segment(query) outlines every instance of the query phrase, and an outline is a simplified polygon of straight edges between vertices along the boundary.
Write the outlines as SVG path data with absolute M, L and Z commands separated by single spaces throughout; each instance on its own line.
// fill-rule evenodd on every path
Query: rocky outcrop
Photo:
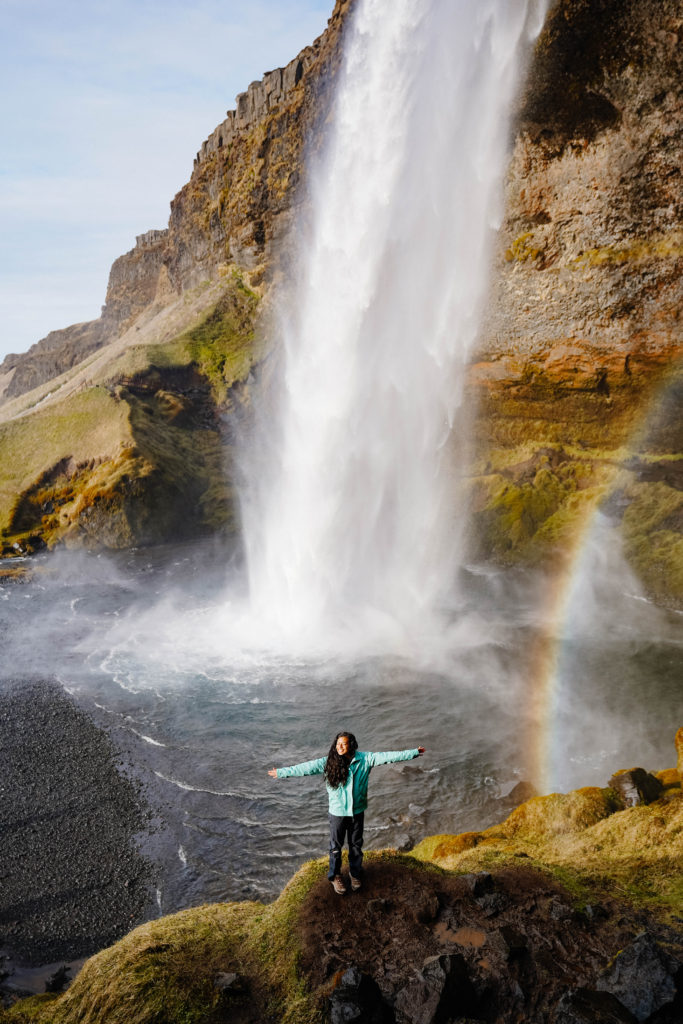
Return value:
M 506 378 L 521 380 L 531 371 L 546 376 L 566 390 L 592 390 L 603 397 L 676 358 L 683 350 L 683 333 L 678 315 L 683 299 L 683 141 L 678 129 L 683 115 L 683 7 L 679 0 L 648 2 L 641 0 L 562 0 L 554 6 L 538 44 L 519 114 L 519 126 L 507 182 L 505 219 L 500 238 L 494 290 L 495 301 L 482 333 L 481 354 L 497 359 L 512 357 Z
M 609 786 L 617 792 L 626 807 L 635 806 L 642 803 L 649 804 L 660 797 L 664 788 L 662 782 L 653 775 L 640 768 L 634 768 L 615 773 L 609 780 Z
M 158 300 L 163 301 L 166 276 L 163 263 L 168 237 L 168 230 L 151 230 L 137 237 L 135 247 L 128 253 L 118 258 L 111 267 L 105 304 L 102 310 L 102 319 L 108 326 L 110 333 L 123 330 L 142 312 Z
M 0 381 L 6 375 L 4 390 L 0 390 L 0 404 L 58 376 L 121 335 L 138 316 L 234 266 L 247 270 L 270 267 L 286 234 L 289 212 L 299 199 L 305 172 L 303 155 L 307 141 L 321 132 L 327 116 L 336 72 L 340 59 L 340 44 L 345 14 L 354 0 L 337 0 L 326 32 L 285 67 L 269 72 L 236 98 L 236 107 L 200 147 L 189 182 L 172 201 L 168 229 L 149 231 L 137 237 L 135 247 L 113 263 L 100 319 L 53 332 L 22 355 L 9 355 L 0 366 Z
M 341 43 L 346 16 L 355 0 L 337 0 L 325 33 L 284 68 L 271 71 L 236 98 L 236 107 L 205 141 L 196 156 L 191 179 L 172 201 L 168 245 L 165 260 L 172 286 L 181 291 L 218 272 L 220 267 L 231 260 L 244 269 L 272 275 L 285 247 L 292 209 L 305 199 L 305 151 L 320 146 L 331 102 L 336 74 L 341 58 Z
M 366 853 L 361 890 L 339 896 L 328 883 L 326 857 L 303 865 L 275 901 L 208 904 L 147 922 L 88 960 L 64 994 L 19 1001 L 2 1022 L 30 1020 L 35 1024 L 102 1024 L 108 1020 L 153 1024 L 162 1005 L 165 1021 L 230 1020 L 241 1024 L 326 1021 L 365 1024 L 509 1024 L 514 1021 L 542 1024 L 679 1024 L 683 1010 L 683 934 L 679 915 L 683 802 L 679 782 L 652 803 L 623 809 L 610 790 L 583 790 L 534 798 L 484 833 L 426 837 L 409 857 L 390 850 Z
M 253 321 L 259 298 L 234 274 L 224 285 L 221 299 L 199 323 L 174 340 L 173 357 L 155 365 L 159 346 L 137 348 L 131 357 L 109 367 L 102 382 L 78 389 L 59 402 L 43 404 L 32 413 L 0 427 L 4 458 L 0 465 L 0 556 L 22 555 L 53 545 L 92 548 L 121 548 L 165 542 L 168 538 L 197 536 L 211 532 L 236 533 L 235 501 L 231 483 L 233 432 L 249 402 L 248 377 L 254 352 Z
M 0 372 L 7 375 L 5 389 L 0 395 L 0 402 L 26 393 L 43 383 L 51 380 L 79 363 L 91 353 L 106 343 L 107 336 L 103 323 L 98 320 L 75 325 L 62 329 L 53 331 L 23 354 L 6 356 L 0 367 Z
M 134 319 L 158 298 L 162 301 L 165 297 L 163 285 L 166 276 L 162 259 L 167 237 L 166 230 L 148 232 L 136 238 L 136 246 L 128 253 L 118 258 L 111 267 L 105 304 L 100 319 L 53 331 L 22 355 L 8 355 L 0 366 L 0 375 L 12 371 L 9 380 L 0 396 L 0 402 L 19 396 L 59 376 L 111 341 L 126 329 Z

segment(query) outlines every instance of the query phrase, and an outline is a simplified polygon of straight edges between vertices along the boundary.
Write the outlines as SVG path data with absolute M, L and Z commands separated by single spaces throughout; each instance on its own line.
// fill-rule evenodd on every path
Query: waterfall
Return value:
M 466 433 L 459 419 L 465 367 L 475 339 L 486 293 L 492 239 L 502 216 L 502 185 L 509 145 L 508 117 L 526 50 L 543 22 L 542 0 L 358 0 L 347 33 L 329 142 L 313 167 L 311 230 L 300 229 L 300 259 L 281 326 L 283 372 L 277 416 L 269 420 L 270 459 L 251 451 L 243 514 L 252 610 L 265 632 L 273 630 L 297 644 L 342 642 L 341 636 L 373 636 L 389 647 L 438 623 L 438 616 L 451 601 L 462 545 L 463 513 L 456 499 L 459 457 L 466 446 Z

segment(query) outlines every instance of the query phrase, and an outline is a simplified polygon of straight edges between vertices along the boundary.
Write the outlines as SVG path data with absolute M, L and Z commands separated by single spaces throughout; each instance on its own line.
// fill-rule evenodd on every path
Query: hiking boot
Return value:
M 342 879 L 341 876 L 337 875 L 331 880 L 333 889 L 336 893 L 340 895 L 345 894 L 346 888 Z
M 351 890 L 356 891 L 360 890 L 362 885 L 360 878 L 357 878 L 353 876 L 350 876 Z

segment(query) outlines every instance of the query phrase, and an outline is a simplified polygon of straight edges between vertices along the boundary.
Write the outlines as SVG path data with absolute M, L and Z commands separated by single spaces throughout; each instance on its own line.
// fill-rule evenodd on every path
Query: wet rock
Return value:
M 448 1021 L 470 1014 L 474 1009 L 476 996 L 468 975 L 465 960 L 460 954 L 428 957 L 417 977 L 398 993 L 394 1006 L 395 1015 L 397 1024 L 444 1024 Z
M 397 836 L 395 847 L 397 851 L 402 853 L 409 852 L 415 847 L 415 839 L 407 833 L 402 833 Z
M 567 904 L 558 899 L 551 899 L 549 903 L 549 913 L 553 920 L 558 921 L 567 920 L 573 916 L 573 911 Z
M 648 804 L 659 798 L 663 791 L 662 783 L 653 775 L 641 768 L 638 767 L 615 773 L 610 779 L 608 785 L 618 792 L 626 808 L 642 804 Z
M 615 996 L 608 992 L 599 992 L 581 988 L 568 991 L 559 1001 L 552 1019 L 552 1024 L 635 1024 L 636 1018 Z
M 590 923 L 594 923 L 605 920 L 609 917 L 609 913 L 601 904 L 587 904 L 583 911 L 583 915 Z
M 518 931 L 514 927 L 506 925 L 489 934 L 487 941 L 488 945 L 502 956 L 505 960 L 509 961 L 523 956 L 527 949 L 527 939 Z
M 617 954 L 598 979 L 597 988 L 601 991 L 610 993 L 622 1002 L 638 1021 L 643 1021 L 675 999 L 677 994 L 677 982 L 683 979 L 683 965 L 668 953 L 647 933 L 643 932 L 629 945 Z
M 329 1016 L 330 1024 L 354 1024 L 388 1024 L 391 1020 L 391 1011 L 384 1002 L 379 987 L 372 977 L 364 973 L 358 967 L 354 966 L 345 971 L 338 986 L 329 998 Z

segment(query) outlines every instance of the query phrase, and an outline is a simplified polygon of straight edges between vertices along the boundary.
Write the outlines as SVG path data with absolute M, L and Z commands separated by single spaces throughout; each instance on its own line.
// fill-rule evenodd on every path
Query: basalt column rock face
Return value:
M 283 253 L 293 208 L 305 201 L 306 156 L 322 144 L 341 57 L 342 31 L 355 0 L 337 0 L 325 33 L 286 66 L 269 72 L 236 97 L 236 106 L 202 145 L 196 156 L 191 179 L 170 203 L 169 240 L 165 261 L 173 287 L 182 290 L 215 273 L 225 262 L 234 262 L 245 270 L 258 271 L 251 281 L 257 281 Z
M 326 31 L 285 67 L 268 72 L 236 98 L 236 108 L 227 112 L 226 118 L 202 144 L 196 156 L 189 182 L 172 201 L 168 229 L 148 231 L 136 238 L 136 247 L 113 262 L 101 318 L 54 331 L 24 354 L 8 356 L 0 366 L 0 405 L 62 374 L 91 354 L 119 337 L 143 314 L 148 315 L 179 298 L 186 290 L 226 273 L 230 267 L 252 272 L 251 283 L 257 286 L 283 252 L 293 208 L 305 200 L 305 151 L 322 143 L 341 56 L 342 29 L 355 0 L 337 0 Z

